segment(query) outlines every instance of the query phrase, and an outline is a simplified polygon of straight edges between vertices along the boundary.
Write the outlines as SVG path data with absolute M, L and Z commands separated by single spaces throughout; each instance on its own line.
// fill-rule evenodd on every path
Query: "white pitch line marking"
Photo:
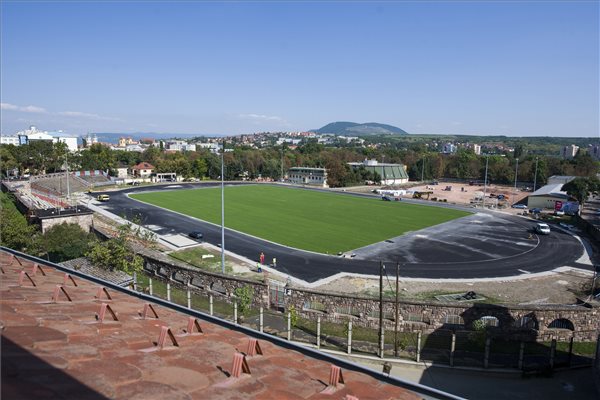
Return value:
M 518 271 L 526 274 L 532 274 L 530 273 L 532 272 L 528 271 L 522 269 L 518 269 Z

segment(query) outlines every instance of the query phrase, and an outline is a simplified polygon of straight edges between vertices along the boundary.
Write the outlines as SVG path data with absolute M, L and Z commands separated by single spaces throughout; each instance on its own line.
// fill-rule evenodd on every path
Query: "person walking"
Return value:
M 263 252 L 261 252 L 260 255 L 259 260 L 260 258 L 260 263 L 261 265 L 264 264 L 265 258 L 265 256 Z
M 276 268 L 276 263 L 277 261 L 275 257 L 274 257 L 272 262 L 273 268 Z

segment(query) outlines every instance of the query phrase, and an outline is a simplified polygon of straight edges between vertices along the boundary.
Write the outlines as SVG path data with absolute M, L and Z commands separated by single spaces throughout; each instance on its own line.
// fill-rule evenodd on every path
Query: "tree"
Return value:
M 596 177 L 579 177 L 574 179 L 566 184 L 562 186 L 562 190 L 568 192 L 566 193 L 578 200 L 582 206 L 586 202 L 590 192 L 595 192 L 600 191 L 600 180 Z
M 36 230 L 35 226 L 29 225 L 26 219 L 17 209 L 15 205 L 9 196 L 5 194 L 1 194 L 0 199 L 1 206 L 0 215 L 0 244 L 7 247 L 20 251 L 31 251 L 35 246 L 35 236 Z
M 68 223 L 67 222 L 51 227 L 40 239 L 42 248 L 46 251 L 51 262 L 60 262 L 84 256 L 87 252 L 94 238 L 93 234 L 85 232 L 78 224 Z
M 118 235 L 115 237 L 103 242 L 98 242 L 91 247 L 86 256 L 94 265 L 110 270 L 120 270 L 130 274 L 141 271 L 143 267 L 143 258 L 134 253 L 130 248 L 131 240 L 131 225 L 121 225 L 118 230 Z

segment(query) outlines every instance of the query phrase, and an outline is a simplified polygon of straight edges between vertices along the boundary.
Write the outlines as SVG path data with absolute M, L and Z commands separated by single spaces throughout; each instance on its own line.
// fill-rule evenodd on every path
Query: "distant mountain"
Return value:
M 151 138 L 156 140 L 161 139 L 169 139 L 174 138 L 189 139 L 195 137 L 205 136 L 207 135 L 196 134 L 174 133 L 166 133 L 144 132 L 118 133 L 112 133 L 106 132 L 102 133 L 98 132 L 99 133 L 94 133 L 98 138 L 99 141 L 103 142 L 114 143 L 118 143 L 119 137 L 129 137 L 135 140 L 139 140 L 145 138 Z M 81 135 L 85 137 L 87 135 Z
M 409 133 L 397 127 L 385 124 L 371 122 L 367 123 L 361 123 L 347 122 L 341 121 L 343 122 L 334 122 L 326 125 L 319 129 L 313 130 L 313 132 L 321 134 L 330 134 L 354 136 L 381 135 L 405 135 Z

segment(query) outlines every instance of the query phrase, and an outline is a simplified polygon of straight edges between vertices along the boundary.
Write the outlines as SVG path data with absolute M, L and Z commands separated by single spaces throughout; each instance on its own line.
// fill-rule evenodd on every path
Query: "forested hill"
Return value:
M 359 136 L 382 135 L 405 135 L 409 133 L 397 127 L 385 124 L 376 123 L 372 122 L 368 123 L 340 122 L 334 122 L 324 126 L 320 129 L 312 130 L 313 132 L 321 134 L 332 134 L 348 136 Z

